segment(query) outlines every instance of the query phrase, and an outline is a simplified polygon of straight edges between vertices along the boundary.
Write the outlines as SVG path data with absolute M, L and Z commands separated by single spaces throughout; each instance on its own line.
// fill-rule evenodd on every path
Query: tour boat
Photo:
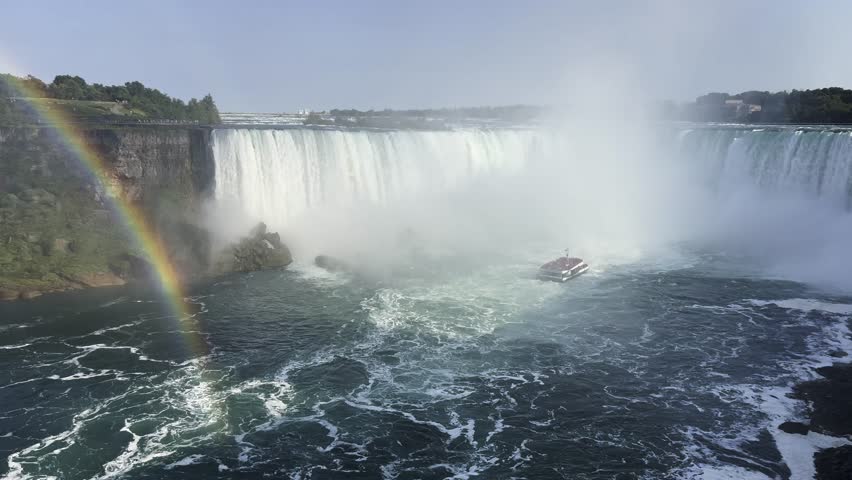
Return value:
M 558 282 L 564 282 L 580 275 L 588 271 L 590 267 L 581 258 L 571 257 L 567 255 L 546 263 L 540 267 L 538 274 L 538 278 L 542 280 L 546 280 Z

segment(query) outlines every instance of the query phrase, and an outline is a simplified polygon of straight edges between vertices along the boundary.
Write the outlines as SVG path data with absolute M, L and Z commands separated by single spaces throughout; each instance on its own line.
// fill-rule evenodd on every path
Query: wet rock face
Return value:
M 279 234 L 267 232 L 267 228 L 264 223 L 260 223 L 244 238 L 226 248 L 219 254 L 214 266 L 214 273 L 247 272 L 286 267 L 293 261 L 290 251 L 281 241 Z
M 0 301 L 14 300 L 19 298 L 20 294 L 19 290 L 14 290 L 0 287 Z
M 138 256 L 130 254 L 124 254 L 113 257 L 109 261 L 109 269 L 112 274 L 125 281 L 134 281 L 148 282 L 156 280 L 154 267 L 146 260 Z
M 852 409 L 849 404 L 852 397 L 852 363 L 836 363 L 816 370 L 823 378 L 800 383 L 793 388 L 793 397 L 807 402 L 809 407 L 810 429 L 827 435 L 839 437 L 852 435 Z M 852 445 L 823 449 L 813 454 L 817 480 L 845 480 L 852 479 Z
M 131 202 L 146 201 L 166 190 L 181 191 L 189 198 L 197 197 L 197 186 L 193 181 L 193 169 L 203 167 L 194 160 L 194 156 L 206 156 L 206 151 L 195 151 L 199 147 L 193 143 L 193 136 L 203 136 L 204 132 L 185 129 L 159 129 L 132 128 L 128 129 L 110 129 L 90 130 L 86 132 L 87 143 L 99 152 L 108 168 L 108 179 Z
M 351 266 L 345 262 L 337 258 L 331 256 L 323 255 L 318 255 L 314 261 L 315 265 L 321 268 L 325 269 L 329 271 L 346 271 L 351 270 Z
M 794 397 L 808 402 L 811 407 L 811 429 L 831 435 L 852 435 L 852 408 L 850 408 L 849 400 L 852 396 L 852 364 L 846 363 L 838 363 L 833 365 L 816 369 L 823 379 L 804 382 L 794 387 Z
M 787 433 L 794 434 L 807 435 L 810 429 L 809 426 L 799 422 L 793 422 L 790 421 L 781 423 L 779 426 L 779 430 Z
M 814 460 L 817 480 L 847 480 L 852 479 L 852 446 L 849 445 L 840 447 L 824 449 L 814 454 Z

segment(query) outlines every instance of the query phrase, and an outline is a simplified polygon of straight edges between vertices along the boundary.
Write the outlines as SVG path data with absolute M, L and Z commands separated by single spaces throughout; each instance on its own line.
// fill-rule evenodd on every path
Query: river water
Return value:
M 198 309 L 194 319 L 175 319 L 158 300 L 113 292 L 93 292 L 2 306 L 0 363 L 0 454 L 7 460 L 1 471 L 10 478 L 249 478 L 266 474 L 274 478 L 511 478 L 786 478 L 809 465 L 785 462 L 780 449 L 807 450 L 807 439 L 780 432 L 773 426 L 801 415 L 801 406 L 783 396 L 792 382 L 808 375 L 807 368 L 843 346 L 844 320 L 852 311 L 852 299 L 822 295 L 797 283 L 726 274 L 725 259 L 687 254 L 669 262 L 594 267 L 590 273 L 563 286 L 533 279 L 534 258 L 508 254 L 505 258 L 428 263 L 387 280 L 326 273 L 304 264 L 290 270 L 229 277 L 186 299 Z

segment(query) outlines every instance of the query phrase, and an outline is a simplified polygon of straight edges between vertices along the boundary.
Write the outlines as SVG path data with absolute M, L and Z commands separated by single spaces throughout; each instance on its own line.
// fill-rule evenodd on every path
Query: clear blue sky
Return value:
M 852 86 L 852 65 L 847 54 L 852 42 L 852 1 L 820 1 L 550 1 L 270 1 L 41 1 L 3 3 L 0 33 L 0 71 L 34 75 L 49 81 L 55 74 L 76 73 L 91 82 L 114 83 L 137 80 L 183 99 L 212 93 L 222 111 L 290 111 L 300 108 L 393 108 L 525 103 L 556 104 L 591 85 L 602 89 L 630 84 L 634 93 L 656 98 L 687 99 L 708 91 L 774 90 L 826 86 Z

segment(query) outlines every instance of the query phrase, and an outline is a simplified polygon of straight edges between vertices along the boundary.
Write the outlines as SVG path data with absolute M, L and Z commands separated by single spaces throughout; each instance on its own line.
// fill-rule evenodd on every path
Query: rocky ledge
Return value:
M 292 255 L 286 245 L 282 242 L 278 233 L 268 232 L 265 223 L 259 223 L 248 234 L 217 252 L 209 252 L 209 231 L 183 224 L 180 234 L 173 234 L 169 245 L 176 267 L 183 274 L 183 283 L 190 284 L 229 273 L 248 272 L 287 267 L 292 261 Z M 99 287 L 132 284 L 145 285 L 157 281 L 155 268 L 143 257 L 128 253 L 111 256 L 104 271 L 81 271 L 57 269 L 49 273 L 52 282 L 46 283 L 22 282 L 18 284 L 6 281 L 0 286 L 0 300 L 29 299 L 48 293 Z M 73 257 L 73 252 L 69 250 L 67 254 Z M 193 256 L 188 255 L 187 251 L 193 251 Z
M 783 422 L 778 428 L 788 433 L 807 435 L 811 431 L 835 437 L 843 437 L 852 440 L 852 363 L 839 363 L 819 368 L 815 371 L 823 378 L 800 383 L 794 387 L 792 397 L 806 402 L 808 406 L 809 424 L 794 422 Z M 813 455 L 816 472 L 815 480 L 852 480 L 852 444 L 838 447 L 821 449 Z M 846 353 L 838 352 L 835 357 L 844 357 Z
M 292 256 L 289 250 L 281 241 L 279 234 L 268 232 L 267 227 L 263 222 L 252 229 L 248 236 L 229 246 L 216 255 L 216 259 L 213 264 L 213 274 L 220 274 L 234 272 L 246 272 L 285 267 L 292 263 Z

